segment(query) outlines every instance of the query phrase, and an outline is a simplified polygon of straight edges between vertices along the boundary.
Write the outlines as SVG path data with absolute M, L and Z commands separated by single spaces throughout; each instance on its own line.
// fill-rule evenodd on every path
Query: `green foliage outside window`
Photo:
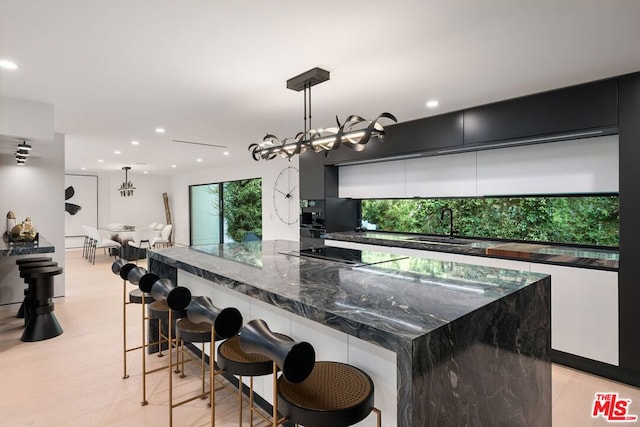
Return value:
M 618 196 L 574 196 L 570 197 L 528 197 L 429 199 L 400 199 L 362 200 L 362 219 L 370 224 L 376 224 L 378 230 L 435 234 L 449 234 L 448 212 L 441 221 L 441 213 L 444 208 L 451 208 L 454 213 L 454 227 L 460 236 L 465 236 L 588 245 L 617 247 L 619 243 L 619 213 Z
M 225 182 L 223 188 L 223 214 L 225 222 L 227 235 L 237 242 L 242 242 L 246 238 L 252 234 L 258 238 L 262 236 L 262 200 L 261 179 L 251 179 L 229 182 Z

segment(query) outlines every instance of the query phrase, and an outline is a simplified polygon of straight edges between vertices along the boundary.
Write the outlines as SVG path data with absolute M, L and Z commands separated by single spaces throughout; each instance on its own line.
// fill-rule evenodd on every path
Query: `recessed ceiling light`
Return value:
M 157 133 L 161 133 L 159 134 L 165 133 L 165 129 L 160 127 L 156 128 L 155 131 Z
M 81 167 L 81 170 L 86 170 L 86 167 Z
M 19 66 L 15 63 L 9 60 L 0 60 L 0 68 L 2 68 L 8 70 L 16 70 L 18 67 Z
M 173 168 L 176 168 L 177 166 L 175 164 L 170 166 Z
M 133 140 L 135 141 L 131 141 L 132 146 L 133 145 L 137 145 L 135 146 L 139 145 L 139 141 Z
M 122 153 L 118 150 L 116 150 L 115 149 L 114 154 L 119 155 Z
M 429 108 L 434 108 L 438 106 L 439 105 L 439 101 L 437 100 L 430 100 L 426 102 L 426 106 Z
M 201 158 L 197 158 L 196 160 L 197 162 L 201 162 L 204 160 Z
M 224 151 L 223 154 L 223 155 L 228 156 L 230 153 L 228 151 Z
M 105 161 L 103 159 L 99 159 L 98 161 L 99 163 L 103 163 Z
M 142 173 L 147 174 L 148 174 L 148 171 L 145 171 Z

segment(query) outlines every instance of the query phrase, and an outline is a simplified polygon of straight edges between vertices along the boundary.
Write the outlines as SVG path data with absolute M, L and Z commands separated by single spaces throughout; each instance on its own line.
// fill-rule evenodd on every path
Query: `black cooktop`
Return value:
M 315 258 L 337 262 L 354 266 L 361 266 L 374 264 L 406 258 L 407 257 L 384 253 L 328 246 L 315 247 L 287 253 L 286 254 L 295 256 Z

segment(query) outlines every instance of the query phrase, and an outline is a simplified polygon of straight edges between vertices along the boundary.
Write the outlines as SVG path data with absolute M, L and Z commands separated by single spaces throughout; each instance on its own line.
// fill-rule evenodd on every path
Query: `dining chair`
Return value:
M 93 227 L 89 228 L 93 238 L 93 248 L 91 252 L 91 257 L 90 261 L 95 265 L 95 252 L 97 248 L 103 248 L 106 256 L 106 249 L 121 249 L 121 244 L 109 238 L 104 237 L 98 229 Z M 116 256 L 116 252 L 114 250 L 113 254 Z
M 153 248 L 162 246 L 163 247 L 170 246 L 170 238 L 172 230 L 173 224 L 166 224 L 162 229 L 159 237 L 156 237 L 152 240 L 151 245 Z
M 154 229 L 146 228 L 137 228 L 133 235 L 133 239 L 128 242 L 128 246 L 136 249 L 135 256 L 135 263 L 140 257 L 140 249 L 151 249 L 152 245 L 151 243 L 156 236 L 157 238 L 157 233 Z

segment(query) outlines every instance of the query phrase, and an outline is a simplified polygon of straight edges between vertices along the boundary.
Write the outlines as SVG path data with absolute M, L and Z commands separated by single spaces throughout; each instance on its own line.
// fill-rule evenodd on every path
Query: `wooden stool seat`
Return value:
M 247 353 L 242 350 L 240 346 L 239 336 L 235 336 L 221 343 L 218 348 L 218 357 L 217 362 L 221 369 L 234 375 L 249 376 L 260 376 L 272 374 L 273 370 L 273 362 L 267 357 L 257 353 Z
M 154 319 L 165 321 L 168 321 L 169 313 L 169 308 L 165 300 L 158 300 L 160 301 L 155 301 L 149 304 L 149 310 L 150 316 Z
M 211 342 L 211 325 L 207 323 L 195 323 L 186 318 L 179 319 L 176 323 L 176 337 L 184 342 L 199 343 L 206 343 Z
M 370 377 L 363 371 L 353 366 L 337 362 L 320 361 L 315 363 L 313 370 L 309 377 L 301 383 L 295 384 L 289 383 L 282 375 L 278 381 L 278 403 L 280 411 L 287 419 L 307 427 L 320 426 L 349 426 L 358 422 L 367 417 L 374 407 L 374 386 Z

